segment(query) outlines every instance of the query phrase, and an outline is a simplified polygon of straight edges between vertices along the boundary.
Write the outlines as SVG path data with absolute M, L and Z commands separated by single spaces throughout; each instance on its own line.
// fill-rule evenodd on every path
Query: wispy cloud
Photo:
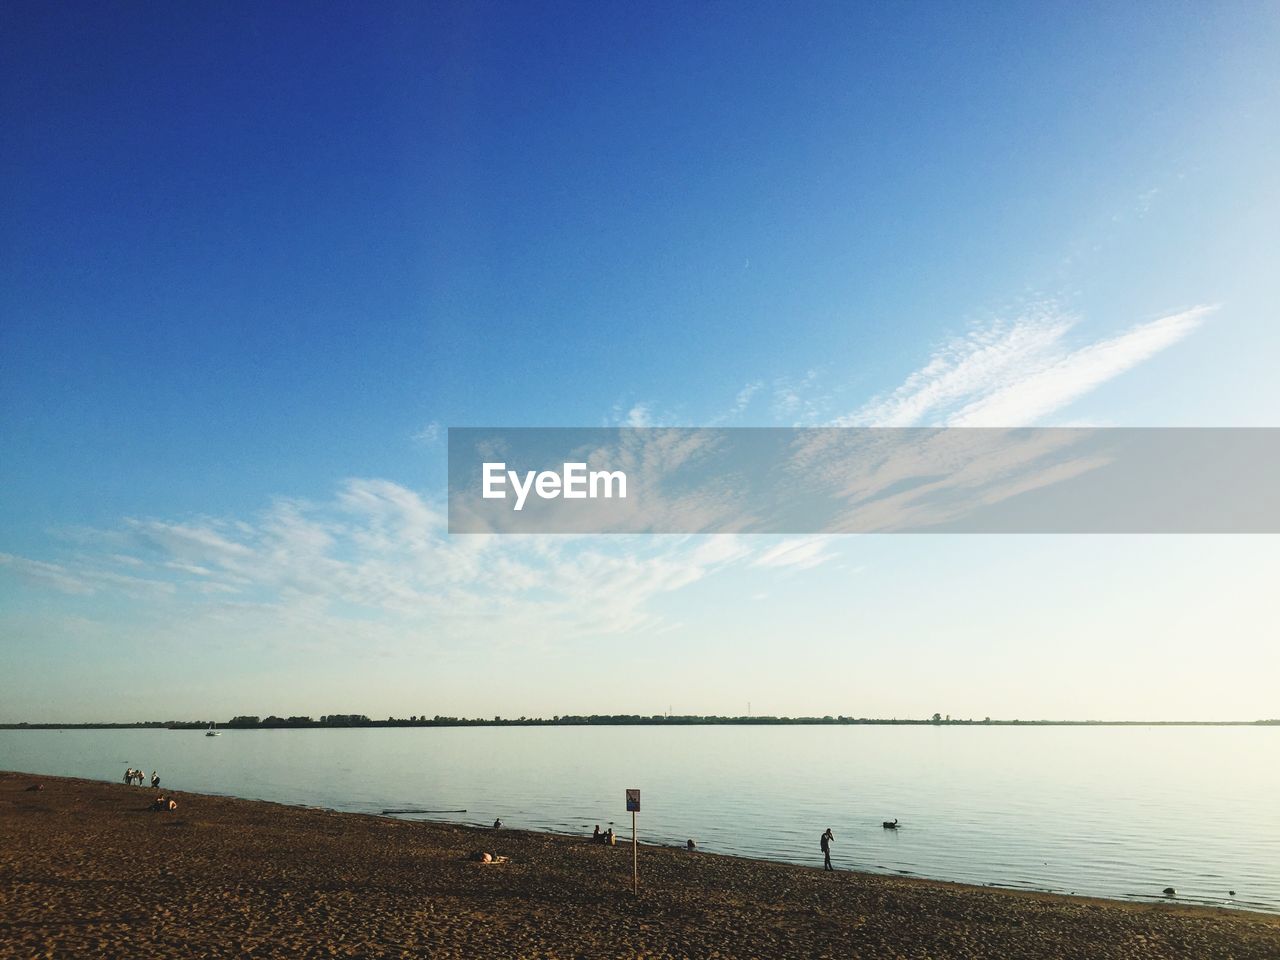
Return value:
M 1067 338 L 1079 319 L 1046 308 L 1010 322 L 998 322 L 945 344 L 895 390 L 875 398 L 835 423 L 842 426 L 903 426 L 924 425 L 977 426 L 1026 426 L 1058 410 L 1187 336 L 1216 308 L 1201 305 L 1142 324 L 1113 337 L 1072 348 Z
M 89 596 L 109 591 L 135 597 L 152 597 L 171 593 L 175 590 L 172 584 L 162 579 L 123 574 L 105 564 L 125 565 L 132 569 L 140 565 L 130 557 L 111 556 L 100 558 L 86 557 L 63 563 L 39 561 L 0 552 L 0 568 L 5 568 L 30 584 L 52 588 L 63 594 Z
M 649 407 L 643 404 L 636 404 L 630 408 L 622 424 L 628 427 L 648 427 L 653 425 L 652 415 Z
M 760 390 L 764 386 L 762 381 L 757 380 L 745 385 L 739 392 L 730 411 L 730 415 L 738 415 L 745 411 L 752 399 Z
M 726 425 L 733 421 L 738 420 L 751 405 L 753 400 L 761 391 L 765 385 L 762 380 L 754 380 L 746 384 L 740 389 L 727 409 L 706 421 L 706 426 L 715 426 Z
M 1136 326 L 1122 334 L 1072 351 L 1037 369 L 1028 369 L 1021 376 L 973 400 L 949 419 L 949 424 L 957 426 L 1017 426 L 1033 422 L 1069 404 L 1113 378 L 1129 370 L 1189 335 L 1214 308 L 1201 306 Z
M 424 427 L 412 435 L 412 440 L 423 445 L 433 445 L 438 442 L 441 436 L 442 428 L 438 421 L 433 420 L 425 425 Z
M 837 542 L 822 537 L 758 540 L 740 537 L 627 537 L 447 536 L 443 505 L 393 481 L 373 478 L 347 481 L 322 502 L 280 499 L 254 518 L 130 518 L 111 529 L 70 531 L 73 555 L 41 560 L 0 553 L 0 570 L 36 587 L 79 597 L 117 595 L 144 598 L 151 615 L 183 623 L 193 635 L 242 637 L 248 642 L 311 643 L 317 639 L 385 647 L 465 637 L 474 642 L 552 644 L 568 638 L 664 629 L 659 598 L 732 568 L 771 572 L 810 570 L 836 556 Z M 835 421 L 837 425 L 907 426 L 925 424 L 1012 426 L 1034 423 L 1190 335 L 1214 309 L 1200 305 L 1089 343 L 1072 342 L 1079 320 L 1049 308 L 977 330 L 943 345 L 898 387 Z M 781 422 L 816 425 L 830 420 L 834 391 L 815 370 L 801 377 L 749 382 L 734 396 L 728 415 L 766 407 Z M 614 408 L 613 423 L 651 427 L 661 420 L 650 403 L 636 402 Z M 630 453 L 637 458 L 691 456 L 690 450 L 651 443 Z M 420 443 L 436 443 L 442 430 L 434 421 L 413 436 Z
M 821 419 L 827 409 L 831 399 L 828 392 L 823 389 L 821 374 L 815 369 L 810 369 L 801 377 L 780 377 L 775 379 L 772 385 L 772 395 L 771 412 L 777 421 L 791 425 L 814 425 Z
M 256 518 L 187 520 L 131 519 L 97 534 L 79 530 L 76 556 L 56 563 L 0 553 L 0 568 L 35 586 L 82 597 L 109 592 L 148 597 L 148 613 L 182 623 L 191 634 L 287 639 L 293 634 L 362 645 L 420 643 L 423 637 L 495 643 L 553 644 L 563 640 L 662 627 L 652 601 L 745 559 L 753 552 L 737 537 L 616 538 L 447 536 L 443 510 L 418 492 L 382 479 L 353 479 L 342 484 L 333 497 L 321 502 L 279 500 Z
M 816 567 L 830 558 L 831 538 L 824 536 L 813 536 L 786 539 L 766 550 L 752 561 L 754 566 L 769 568 L 789 568 L 802 570 Z
M 51 587 L 63 593 L 85 595 L 95 592 L 93 586 L 85 579 L 77 575 L 61 564 L 33 560 L 5 553 L 0 553 L 0 569 L 5 569 L 31 584 Z

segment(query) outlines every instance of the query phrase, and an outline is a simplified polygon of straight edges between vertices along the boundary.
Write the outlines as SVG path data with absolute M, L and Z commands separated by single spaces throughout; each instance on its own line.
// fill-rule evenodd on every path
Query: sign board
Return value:
M 629 812 L 640 812 L 640 790 L 638 789 L 626 789 L 626 810 Z

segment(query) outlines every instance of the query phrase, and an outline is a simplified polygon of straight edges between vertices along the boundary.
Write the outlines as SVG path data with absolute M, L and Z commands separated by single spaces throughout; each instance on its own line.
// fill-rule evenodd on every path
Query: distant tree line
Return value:
M 363 714 L 341 714 L 323 715 L 317 719 L 307 716 L 235 716 L 229 721 L 191 720 L 141 721 L 129 723 L 18 723 L 0 724 L 0 729 L 123 729 L 152 728 L 176 730 L 206 729 L 211 726 L 227 729 L 435 727 L 494 726 L 616 726 L 635 725 L 658 726 L 727 725 L 946 725 L 1101 726 L 1209 726 L 1280 725 L 1280 719 L 1249 721 L 1100 721 L 1084 720 L 956 719 L 935 712 L 930 718 L 876 718 L 828 715 L 795 717 L 763 715 L 741 716 L 639 714 L 594 715 L 556 715 L 550 718 L 520 716 L 515 718 L 472 718 L 438 715 L 374 720 Z

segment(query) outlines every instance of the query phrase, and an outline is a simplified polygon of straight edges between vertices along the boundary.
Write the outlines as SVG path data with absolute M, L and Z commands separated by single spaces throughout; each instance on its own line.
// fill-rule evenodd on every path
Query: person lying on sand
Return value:
M 497 855 L 486 852 L 479 852 L 474 855 L 474 859 L 481 864 L 496 864 L 509 862 L 509 857 L 501 855 Z

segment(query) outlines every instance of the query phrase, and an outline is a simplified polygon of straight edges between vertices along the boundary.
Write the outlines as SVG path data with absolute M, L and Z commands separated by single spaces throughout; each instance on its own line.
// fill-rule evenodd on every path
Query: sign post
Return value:
M 632 815 L 633 874 L 633 895 L 638 895 L 638 844 L 636 830 L 636 814 L 640 809 L 640 790 L 636 788 L 628 788 L 626 792 L 626 808 Z

